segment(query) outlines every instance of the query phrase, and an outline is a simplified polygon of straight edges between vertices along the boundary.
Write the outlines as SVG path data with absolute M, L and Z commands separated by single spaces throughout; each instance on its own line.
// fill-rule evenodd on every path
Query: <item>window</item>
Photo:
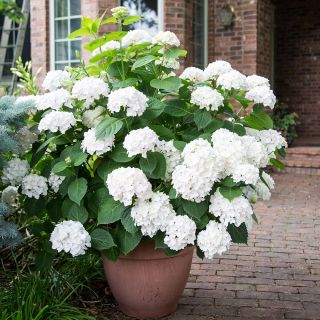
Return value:
M 76 51 L 81 51 L 81 40 L 77 39 L 68 40 L 67 37 L 70 33 L 81 27 L 81 0 L 51 0 L 50 12 L 51 26 L 51 69 L 64 69 L 65 66 L 69 66 L 78 65 L 79 59 L 76 55 Z
M 208 62 L 207 60 L 208 54 L 208 0 L 192 0 L 192 7 L 193 11 L 192 20 L 192 29 L 193 35 L 192 39 L 193 39 L 192 43 L 193 51 L 193 62 L 194 66 L 201 68 L 205 68 Z
M 163 20 L 163 0 L 148 0 L 150 1 L 144 0 L 121 0 L 121 4 L 129 9 L 130 15 L 139 15 L 142 17 L 141 21 L 137 22 L 130 27 L 130 29 L 142 29 L 148 31 L 151 35 L 155 35 L 159 30 L 162 30 Z

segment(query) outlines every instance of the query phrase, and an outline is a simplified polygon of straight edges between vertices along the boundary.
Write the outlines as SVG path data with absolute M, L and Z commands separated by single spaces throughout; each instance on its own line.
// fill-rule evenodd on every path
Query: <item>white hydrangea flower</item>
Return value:
M 250 90 L 256 87 L 260 86 L 264 86 L 270 88 L 270 84 L 268 79 L 264 77 L 256 75 L 251 75 L 246 77 L 246 82 L 248 90 Z
M 16 202 L 16 199 L 18 195 L 18 188 L 14 186 L 7 186 L 6 188 L 2 190 L 1 199 L 2 203 L 3 203 L 9 206 L 13 206 Z
M 251 164 L 238 164 L 240 165 L 236 166 L 232 174 L 232 177 L 235 182 L 239 182 L 241 181 L 245 183 L 246 184 L 256 184 L 259 178 L 259 169 Z
M 110 92 L 109 87 L 103 80 L 92 76 L 88 77 L 85 77 L 77 81 L 74 85 L 72 91 L 72 96 L 78 99 L 79 100 L 85 100 L 84 107 L 87 108 L 94 102 L 94 100 L 98 99 L 102 96 L 107 97 L 109 93 Z
M 126 7 L 122 6 L 118 6 L 116 7 L 111 9 L 112 15 L 112 16 L 116 18 L 117 20 L 122 19 L 128 16 L 129 16 L 129 9 Z
M 53 71 L 49 71 L 46 76 L 42 84 L 42 87 L 47 90 L 52 91 L 54 91 L 62 87 L 63 87 L 63 83 L 70 80 L 70 74 L 66 71 L 59 70 L 55 70 Z
M 107 106 L 111 113 L 119 112 L 122 106 L 126 111 L 127 116 L 141 116 L 146 109 L 148 105 L 147 106 L 148 99 L 143 93 L 132 87 L 121 88 L 110 93 Z
M 217 81 L 217 85 L 219 85 L 223 88 L 227 90 L 234 89 L 238 89 L 238 90 L 242 89 L 246 89 L 246 76 L 236 70 L 231 70 L 230 72 L 224 73 L 218 77 Z
M 51 173 L 49 178 L 48 179 L 48 183 L 52 190 L 56 193 L 59 191 L 59 188 L 62 182 L 64 181 L 65 177 L 66 176 L 61 176 Z
M 94 50 L 93 49 L 92 56 L 95 56 L 103 52 L 104 52 L 112 50 L 116 50 L 120 49 L 120 42 L 118 41 L 113 40 L 109 41 L 100 47 Z
M 248 163 L 253 165 L 259 168 L 262 168 L 268 165 L 269 161 L 269 156 L 266 149 L 265 148 L 261 142 L 257 141 L 254 137 L 245 135 L 241 137 L 241 140 L 244 150 L 245 148 L 246 154 L 245 158 Z
M 104 116 L 105 111 L 106 113 L 106 108 L 105 108 L 101 106 L 98 106 L 92 110 L 86 110 L 83 114 L 82 119 L 82 123 L 89 128 L 93 128 L 97 127 L 99 123 L 103 120 Z
M 244 193 L 249 200 L 250 202 L 254 203 L 259 199 L 266 200 L 270 200 L 271 196 L 271 192 L 270 190 L 274 189 L 274 185 L 275 185 L 273 178 L 269 175 L 263 171 L 262 176 L 267 185 L 260 178 L 257 182 L 253 187 L 249 186 L 244 187 L 243 190 Z
M 137 45 L 151 42 L 152 39 L 149 33 L 144 30 L 131 30 L 122 38 L 121 42 L 123 47 L 127 47 L 133 45 Z
M 196 202 L 201 202 L 210 192 L 214 183 L 217 179 L 219 173 L 215 159 L 213 150 L 209 142 L 200 138 L 189 142 L 185 147 L 182 153 L 183 162 L 175 168 L 172 174 L 172 183 L 177 193 L 181 195 L 184 199 Z
M 91 247 L 91 238 L 89 234 L 85 229 L 81 223 L 77 221 L 67 220 L 56 225 L 50 237 L 50 240 L 52 244 L 52 248 L 59 252 L 64 251 L 71 254 L 74 257 L 85 254 L 86 249 Z
M 148 151 L 155 151 L 155 146 L 159 143 L 159 138 L 155 132 L 148 127 L 135 130 L 131 130 L 126 136 L 124 140 L 123 146 L 127 151 L 129 157 L 141 154 L 145 159 Z
M 221 75 L 231 71 L 232 69 L 230 63 L 222 60 L 217 60 L 217 61 L 210 63 L 204 71 L 205 76 L 206 80 L 215 80 Z
M 190 102 L 200 107 L 200 109 L 204 109 L 208 110 L 217 111 L 221 105 L 223 107 L 224 97 L 216 90 L 206 86 L 201 86 L 203 87 L 197 87 L 192 93 Z
M 100 140 L 99 141 L 96 137 L 96 130 L 97 129 L 93 128 L 88 130 L 88 131 L 84 133 L 84 138 L 81 144 L 81 149 L 91 155 L 95 154 L 97 155 L 101 155 L 111 150 L 114 144 L 114 135 L 111 136 L 107 138 Z
M 198 68 L 194 67 L 189 67 L 185 69 L 184 70 L 180 76 L 181 79 L 188 80 L 194 83 L 200 82 L 204 82 L 206 80 L 205 78 L 204 71 Z
M 243 223 L 247 221 L 248 217 L 251 217 L 253 213 L 252 208 L 249 202 L 245 197 L 241 196 L 236 198 L 231 201 L 223 197 L 219 191 L 217 190 L 211 197 L 210 201 L 209 212 L 215 216 L 215 217 L 219 217 L 221 223 L 226 227 L 230 224 L 234 224 L 238 227 Z
M 26 96 L 20 96 L 16 98 L 15 103 L 15 104 L 26 103 L 30 103 L 34 105 L 36 105 L 38 97 L 39 96 L 28 95 Z
M 276 103 L 276 98 L 273 92 L 269 87 L 265 86 L 258 86 L 246 92 L 245 97 L 249 100 L 250 100 L 255 102 L 253 103 L 262 104 L 266 107 L 271 107 L 269 108 L 273 109 Z
M 244 161 L 245 151 L 241 142 L 240 136 L 223 128 L 216 131 L 212 134 L 212 142 L 214 157 L 216 160 L 216 165 L 219 172 L 219 177 L 223 178 L 227 176 L 232 175 L 235 167 Z
M 15 140 L 18 142 L 21 149 L 21 153 L 23 153 L 30 148 L 33 143 L 37 141 L 38 135 L 30 130 L 27 126 L 25 126 L 18 130 L 18 131 L 15 136 Z
M 180 46 L 180 42 L 178 38 L 173 32 L 169 31 L 159 31 L 152 39 L 152 44 L 157 45 L 171 46 L 175 46 L 179 47 Z
M 153 237 L 159 231 L 165 231 L 168 223 L 176 214 L 171 204 L 170 203 L 169 198 L 165 193 L 159 192 L 155 192 L 149 200 L 137 200 L 137 201 L 132 208 L 131 215 L 134 221 L 135 225 L 140 227 L 142 234 L 146 236 Z
M 18 159 L 13 159 L 7 162 L 6 166 L 3 169 L 2 178 L 2 182 L 5 184 L 9 184 L 13 186 L 15 186 L 20 185 L 23 179 L 28 173 L 30 169 L 30 167 L 27 161 L 26 160 L 22 160 L 17 158 Z
M 166 170 L 165 179 L 170 181 L 172 173 L 176 167 L 176 166 L 180 164 L 181 160 L 181 152 L 177 149 L 175 148 L 172 140 L 168 141 L 163 140 L 158 142 L 155 151 L 157 151 L 163 154 L 166 160 Z
M 122 167 L 112 171 L 108 176 L 106 181 L 109 192 L 113 197 L 116 201 L 120 201 L 126 206 L 131 205 L 134 195 L 139 199 L 144 200 L 150 199 L 152 196 L 152 186 L 143 172 L 143 171 L 137 168 L 129 167 Z
M 179 61 L 173 58 L 168 58 L 164 56 L 162 57 L 161 57 L 157 60 L 155 62 L 156 65 L 160 65 L 167 68 L 171 69 L 175 69 L 175 70 L 180 68 L 180 64 Z
M 269 157 L 271 158 L 276 157 L 274 153 L 276 149 L 286 148 L 288 146 L 286 141 L 282 135 L 275 130 L 270 129 L 266 130 L 257 130 L 249 128 L 246 128 L 246 133 L 249 135 L 254 137 L 258 142 L 262 143 Z
M 44 110 L 48 109 L 59 110 L 64 106 L 69 107 L 67 108 L 72 108 L 72 104 L 71 97 L 68 91 L 64 89 L 58 89 L 55 91 L 49 92 L 42 95 L 37 96 L 36 104 L 36 108 L 39 110 Z
M 187 216 L 176 216 L 168 222 L 166 229 L 166 235 L 164 239 L 164 243 L 171 249 L 176 251 L 184 249 L 188 244 L 193 245 L 196 238 L 196 225 L 194 221 Z
M 52 132 L 56 132 L 60 131 L 63 134 L 69 129 L 76 124 L 76 120 L 71 112 L 51 111 L 51 112 L 47 114 L 41 119 L 39 124 L 38 127 L 39 131 L 44 131 L 48 130 Z
M 34 174 L 30 174 L 26 176 L 25 176 L 22 181 L 22 194 L 23 194 L 30 198 L 34 198 L 38 199 L 42 195 L 47 195 L 48 188 L 47 184 L 47 180 L 45 177 Z
M 213 259 L 216 254 L 220 255 L 228 250 L 230 246 L 231 242 L 231 238 L 224 225 L 220 223 L 214 221 L 210 221 L 207 225 L 205 230 L 200 232 L 197 237 L 197 244 L 202 251 L 207 259 Z

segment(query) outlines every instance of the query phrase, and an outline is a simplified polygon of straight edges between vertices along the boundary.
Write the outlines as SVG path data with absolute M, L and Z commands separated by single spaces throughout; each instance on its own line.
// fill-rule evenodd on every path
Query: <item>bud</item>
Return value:
M 70 156 L 65 159 L 65 163 L 69 166 L 72 164 L 72 160 L 71 160 Z
M 112 9 L 111 10 L 113 18 L 114 16 L 117 20 L 121 20 L 127 17 L 128 15 L 129 17 L 129 10 L 125 7 L 121 6 L 117 6 L 119 7 L 116 7 Z

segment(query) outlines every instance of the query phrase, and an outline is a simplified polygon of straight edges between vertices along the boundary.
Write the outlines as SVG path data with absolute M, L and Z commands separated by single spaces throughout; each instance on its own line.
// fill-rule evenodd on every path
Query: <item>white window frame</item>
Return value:
M 50 0 L 49 5 L 49 21 L 50 37 L 49 42 L 50 50 L 50 70 L 55 70 L 55 66 L 56 62 L 55 57 L 55 41 L 56 43 L 55 34 L 55 21 L 61 20 L 65 20 L 66 17 L 68 18 L 69 28 L 70 30 L 70 18 L 80 18 L 81 20 L 82 15 L 75 15 L 63 17 L 59 18 L 55 18 L 54 1 L 56 0 Z M 69 59 L 65 61 L 59 61 L 62 63 L 64 62 L 69 64 L 70 63 L 77 62 L 80 60 L 73 60 Z M 68 7 L 69 5 L 68 11 L 70 14 L 70 1 L 68 1 Z M 68 49 L 68 58 L 70 57 L 70 53 Z M 73 40 L 68 40 L 69 43 Z M 79 40 L 78 38 L 77 41 Z

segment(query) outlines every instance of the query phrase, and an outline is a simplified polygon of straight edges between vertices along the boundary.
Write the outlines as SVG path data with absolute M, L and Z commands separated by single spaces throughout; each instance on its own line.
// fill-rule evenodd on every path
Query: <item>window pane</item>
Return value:
M 71 19 L 70 22 L 70 29 L 71 27 L 70 33 L 80 28 L 81 26 L 81 19 L 77 18 L 73 19 Z
M 64 17 L 68 16 L 68 0 L 54 0 L 55 12 L 55 17 Z
M 64 70 L 65 67 L 69 65 L 66 63 L 56 63 L 55 66 L 55 70 Z
M 129 25 L 129 29 L 142 29 L 148 31 L 152 35 L 157 34 L 159 26 L 158 19 L 158 1 L 154 0 L 146 1 L 148 0 L 121 0 L 121 4 L 129 9 L 130 15 L 140 15 L 142 18 L 142 20 L 130 26 Z
M 71 16 L 76 15 L 80 15 L 81 13 L 81 1 L 79 0 L 70 0 L 70 14 Z
M 61 20 L 55 21 L 55 39 L 63 39 L 67 38 L 68 34 L 68 21 L 66 18 L 65 20 Z
M 56 42 L 55 45 L 55 60 L 58 61 L 68 61 L 68 42 L 66 41 L 62 41 L 64 42 Z
M 81 51 L 81 42 L 80 40 L 78 41 L 71 41 L 71 55 L 70 59 L 72 60 L 76 60 L 80 59 L 76 56 L 76 51 L 82 52 Z
M 204 4 L 204 0 L 194 0 L 193 3 L 193 17 L 192 26 L 193 38 L 194 64 L 196 67 L 203 68 L 205 63 L 204 59 L 204 55 L 205 39 L 204 37 L 205 33 L 205 21 Z

